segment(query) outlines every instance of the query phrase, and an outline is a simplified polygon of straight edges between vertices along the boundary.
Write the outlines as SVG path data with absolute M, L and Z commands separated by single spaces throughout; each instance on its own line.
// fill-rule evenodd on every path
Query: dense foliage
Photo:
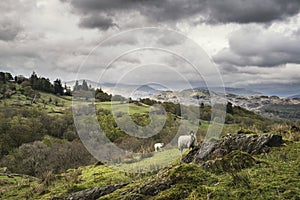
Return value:
M 0 147 L 1 157 L 8 154 L 13 148 L 21 146 L 23 143 L 27 143 L 42 139 L 46 135 L 52 136 L 57 138 L 64 139 L 71 141 L 77 137 L 77 136 L 73 121 L 73 117 L 70 111 L 64 114 L 65 115 L 51 116 L 44 112 L 37 109 L 33 108 L 1 107 L 0 110 Z

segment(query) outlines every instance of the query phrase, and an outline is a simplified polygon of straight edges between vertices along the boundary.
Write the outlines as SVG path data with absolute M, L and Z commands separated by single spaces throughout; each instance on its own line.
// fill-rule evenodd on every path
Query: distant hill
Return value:
M 146 98 L 151 96 L 160 92 L 160 91 L 153 88 L 147 85 L 130 85 L 120 84 L 122 85 L 114 86 L 102 85 L 102 90 L 108 93 L 115 95 L 121 95 L 127 98 L 131 97 L 131 98 L 135 99 L 142 98 Z
M 217 92 L 213 92 L 205 90 L 184 90 L 179 92 L 177 91 L 167 91 L 161 92 L 152 96 L 152 99 L 159 101 L 166 102 L 179 103 L 185 105 L 199 105 L 200 102 L 206 105 L 210 105 L 212 103 L 210 99 L 214 99 L 213 103 L 231 102 L 235 106 L 239 106 L 248 110 L 253 111 L 270 118 L 281 119 L 290 119 L 295 120 L 300 119 L 300 112 L 299 108 L 300 104 L 300 100 L 295 98 L 281 98 L 276 96 L 254 95 L 244 96 L 232 94 L 226 94 L 226 99 L 220 97 Z M 235 91 L 245 91 L 243 90 L 234 90 Z
M 288 98 L 300 98 L 300 94 L 298 94 L 296 95 L 291 96 Z
M 136 85 L 126 84 L 117 84 L 105 82 L 106 83 L 101 83 L 93 81 L 87 80 L 88 85 L 90 85 L 95 88 L 102 88 L 102 90 L 108 93 L 115 95 L 121 95 L 128 98 L 129 97 L 136 99 L 141 98 L 146 98 L 164 91 L 168 91 L 169 89 L 159 84 Z M 263 95 L 262 93 L 248 89 L 244 88 L 225 87 L 225 92 L 226 92 L 227 95 L 248 96 L 259 96 Z M 224 90 L 224 88 L 220 87 L 212 87 L 210 92 L 217 93 L 222 93 Z M 197 87 L 192 89 L 192 90 L 197 91 L 206 91 L 209 89 L 206 87 Z M 73 87 L 75 85 L 75 81 L 68 81 L 70 82 L 66 82 L 67 86 Z M 82 83 L 83 80 L 78 80 L 79 83 Z M 186 90 L 181 90 L 184 91 L 188 91 L 191 89 L 184 89 Z
M 262 95 L 262 93 L 255 91 L 243 88 L 236 88 L 226 87 L 225 89 L 227 94 L 233 94 L 241 96 L 251 96 Z
M 125 97 L 128 98 L 130 97 L 134 99 L 142 98 L 146 98 L 158 93 L 162 91 L 154 88 L 163 88 L 158 85 L 153 84 L 153 87 L 149 85 L 140 85 L 122 84 L 106 83 L 108 82 L 103 83 L 99 83 L 94 81 L 87 80 L 88 85 L 91 85 L 91 87 L 96 88 L 101 88 L 103 91 L 113 95 L 120 95 Z M 76 81 L 75 80 L 66 82 L 67 86 L 73 87 L 74 86 Z M 78 80 L 79 84 L 81 84 L 83 80 Z
M 262 93 L 248 89 L 244 88 L 224 87 L 226 88 L 218 87 L 213 87 L 209 89 L 216 93 L 221 92 L 223 92 L 225 88 L 225 93 L 228 94 L 232 94 L 240 96 L 252 96 L 263 95 Z M 196 87 L 198 88 L 194 88 L 194 90 L 206 90 L 209 88 L 201 87 Z

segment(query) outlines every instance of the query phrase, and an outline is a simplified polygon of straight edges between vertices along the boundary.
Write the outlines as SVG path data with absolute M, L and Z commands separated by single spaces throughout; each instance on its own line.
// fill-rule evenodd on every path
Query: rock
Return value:
M 97 161 L 95 164 L 95 166 L 100 166 L 105 164 L 101 161 Z
M 193 162 L 198 163 L 203 163 L 203 161 L 212 160 L 223 157 L 224 156 L 235 150 L 240 150 L 238 151 L 246 152 L 252 155 L 257 154 L 264 153 L 269 151 L 271 147 L 275 147 L 279 146 L 283 144 L 282 136 L 273 134 L 254 134 L 250 135 L 240 134 L 236 135 L 228 134 L 220 139 L 219 141 L 211 141 L 203 144 L 195 148 L 186 155 L 182 160 L 182 162 L 187 163 Z
M 51 199 L 53 200 L 95 200 L 102 196 L 109 194 L 115 191 L 116 190 L 128 185 L 128 183 L 123 183 L 125 184 L 121 184 L 109 185 L 104 187 L 92 188 L 84 190 L 77 192 L 71 194 L 66 197 L 55 197 Z

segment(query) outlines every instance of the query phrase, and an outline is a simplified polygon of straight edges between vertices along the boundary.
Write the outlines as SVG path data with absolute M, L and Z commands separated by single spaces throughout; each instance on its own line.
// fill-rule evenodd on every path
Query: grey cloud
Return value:
M 123 61 L 128 63 L 135 64 L 140 64 L 141 62 L 141 61 L 138 57 L 134 56 L 127 55 L 129 56 L 125 57 Z
M 22 27 L 18 24 L 8 19 L 1 19 L 0 22 L 0 40 L 6 41 L 10 41 L 15 39 L 19 33 L 20 32 L 22 31 Z
M 102 30 L 106 30 L 111 27 L 115 26 L 114 21 L 121 27 L 124 25 L 114 17 L 121 13 L 139 12 L 141 16 L 147 17 L 149 24 L 166 23 L 175 23 L 182 20 L 188 19 L 191 21 L 198 23 L 204 22 L 213 24 L 222 23 L 268 23 L 277 20 L 283 20 L 298 13 L 300 8 L 300 1 L 265 0 L 226 0 L 222 1 L 218 0 L 188 0 L 184 1 L 180 0 L 166 0 L 162 1 L 154 0 L 84 0 L 69 0 L 75 11 L 82 16 L 81 23 L 87 28 L 98 28 Z M 98 18 L 99 12 L 107 17 L 103 22 L 103 18 Z M 62 0 L 61 1 L 66 2 L 66 0 Z
M 162 44 L 166 46 L 179 45 L 183 44 L 185 41 L 186 40 L 181 37 L 179 38 L 177 34 L 178 33 L 176 33 L 172 34 L 164 35 L 158 38 L 157 43 L 158 43 Z
M 227 74 L 238 73 L 238 68 L 232 65 L 224 64 L 226 65 L 221 65 L 220 67 L 222 74 Z
M 284 65 L 290 63 L 300 64 L 300 37 L 296 35 L 287 36 L 267 30 L 263 30 L 260 28 L 255 27 L 246 27 L 232 34 L 229 39 L 229 48 L 224 49 L 214 56 L 214 61 L 221 65 L 252 66 L 271 67 Z
M 228 0 L 222 1 L 215 0 L 211 1 L 207 1 L 208 17 L 207 21 L 214 23 L 225 23 L 229 22 L 246 23 L 256 22 L 259 23 L 267 23 L 276 20 L 281 20 L 289 16 L 296 15 L 299 11 L 300 5 L 300 1 L 293 1 L 271 0 Z
M 23 28 L 21 25 L 20 20 L 21 20 L 20 16 L 18 12 L 22 13 L 23 11 L 27 9 L 27 7 L 21 4 L 18 0 L 15 1 L 9 0 L 5 1 L 1 1 L 0 4 L 0 14 L 1 12 L 0 21 L 0 40 L 5 41 L 11 41 L 15 39 L 20 32 L 22 32 Z
M 113 21 L 113 19 L 99 15 L 92 15 L 82 18 L 80 23 L 79 26 L 87 28 L 97 28 L 102 30 L 106 30 L 112 27 L 117 26 Z
M 138 39 L 140 36 L 134 33 L 130 34 L 132 35 L 123 35 L 122 37 L 118 37 L 117 35 L 117 37 L 109 38 L 110 40 L 109 42 L 105 42 L 103 45 L 101 42 L 101 46 L 104 45 L 104 46 L 108 46 L 125 45 L 130 45 L 135 46 L 133 45 L 138 45 L 139 42 Z

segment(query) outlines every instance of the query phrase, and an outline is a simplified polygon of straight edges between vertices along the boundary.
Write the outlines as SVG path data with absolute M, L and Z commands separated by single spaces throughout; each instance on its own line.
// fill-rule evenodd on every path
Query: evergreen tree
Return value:
M 103 92 L 101 88 L 99 89 L 97 88 L 95 92 L 95 98 L 100 101 L 103 102 L 107 101 L 111 101 L 112 95 L 106 94 L 108 93 Z
M 6 83 L 8 81 L 13 80 L 13 78 L 11 74 L 7 72 L 0 72 L 0 80 L 1 82 Z
M 63 95 L 64 91 L 63 93 L 63 88 L 61 82 L 61 80 L 60 79 L 56 79 L 54 82 L 54 94 L 55 94 Z
M 84 80 L 83 79 L 82 86 L 82 90 L 88 91 L 89 88 L 87 82 Z
M 73 89 L 73 91 L 77 91 L 80 90 L 80 86 L 79 85 L 78 80 L 76 80 L 75 85 Z
M 38 81 L 39 83 L 38 79 L 39 80 L 36 73 L 35 74 L 34 70 L 30 78 L 29 79 L 32 89 L 40 90 L 39 84 Z
M 234 114 L 233 107 L 232 103 L 230 102 L 228 102 L 227 104 L 226 111 L 227 109 L 227 113 L 232 114 Z
M 65 82 L 64 89 L 64 94 L 68 96 L 72 96 L 72 93 L 70 87 L 67 87 L 67 86 Z

